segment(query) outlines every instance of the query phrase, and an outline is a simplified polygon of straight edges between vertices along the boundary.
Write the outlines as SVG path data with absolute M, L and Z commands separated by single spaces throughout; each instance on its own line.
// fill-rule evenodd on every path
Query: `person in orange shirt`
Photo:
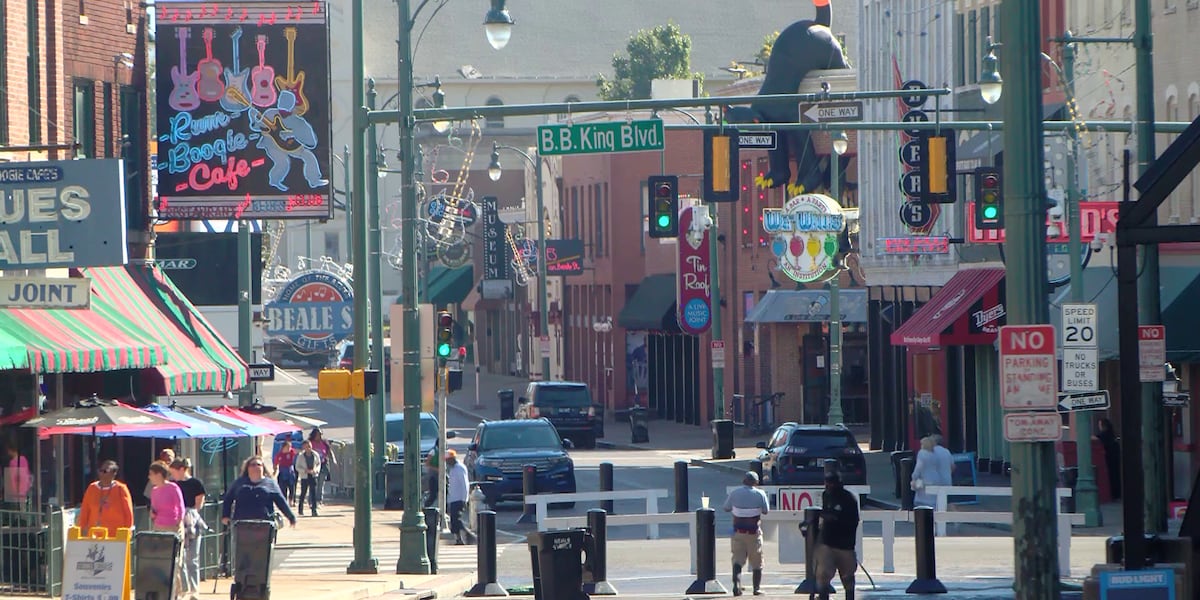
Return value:
M 106 460 L 100 466 L 98 480 L 89 485 L 84 495 L 76 520 L 76 524 L 86 536 L 92 527 L 105 527 L 109 535 L 114 535 L 117 529 L 123 527 L 133 529 L 133 511 L 131 495 L 126 485 L 115 479 L 118 471 L 118 464 L 112 460 Z

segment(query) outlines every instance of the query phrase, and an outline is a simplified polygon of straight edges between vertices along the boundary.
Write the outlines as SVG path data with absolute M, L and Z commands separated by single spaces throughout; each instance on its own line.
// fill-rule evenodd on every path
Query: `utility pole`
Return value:
M 841 400 L 842 393 L 841 384 L 841 368 L 842 324 L 840 314 L 840 287 L 841 265 L 834 264 L 835 276 L 829 280 L 830 299 L 829 308 L 830 312 L 829 329 L 830 362 L 828 371 L 830 379 L 830 403 L 827 421 L 829 425 L 836 425 L 845 422 Z M 841 206 L 840 173 L 840 152 L 835 148 L 831 148 L 830 157 L 831 171 L 830 192 L 837 205 Z
M 538 229 L 538 246 L 537 267 L 539 318 L 539 333 L 545 339 L 547 344 L 551 342 L 548 317 L 547 262 L 546 230 L 544 212 L 544 188 L 543 170 L 544 166 L 540 152 L 535 154 L 534 164 L 536 172 L 536 210 L 537 214 L 534 221 Z M 550 367 L 551 363 L 549 348 L 540 346 L 542 370 L 542 381 L 551 381 Z
M 1145 465 L 1143 516 L 1146 533 L 1160 534 L 1167 532 L 1166 497 L 1165 414 L 1162 406 L 1161 381 L 1142 382 L 1141 393 L 1143 466 Z M 1153 74 L 1150 0 L 1136 0 L 1134 37 L 1137 102 L 1135 132 L 1137 143 L 1137 175 L 1145 174 L 1155 159 Z M 1139 247 L 1142 257 L 1138 282 L 1138 323 L 1142 325 L 1157 325 L 1162 323 L 1161 316 L 1159 282 L 1159 250 L 1156 243 Z M 1143 226 L 1153 227 L 1158 225 L 1157 212 L 1153 212 Z M 1129 509 L 1132 500 L 1125 498 L 1125 519 L 1136 518 Z M 1136 432 L 1131 432 L 1123 425 L 1126 440 L 1135 440 Z
M 1004 120 L 1009 126 L 1004 129 L 1004 197 L 1008 258 L 1006 301 L 1009 325 L 1048 324 L 1045 231 L 1046 204 L 1043 176 L 1040 13 L 1038 0 L 1007 0 L 1000 5 L 1005 59 L 1002 63 L 1005 89 Z M 1059 594 L 1056 518 L 1056 462 L 1053 442 L 1012 442 L 1012 501 L 1016 596 L 1025 600 L 1058 600 Z
M 237 272 L 239 293 L 238 308 L 238 351 L 244 361 L 249 364 L 253 362 L 253 353 L 251 333 L 252 327 L 252 302 L 253 298 L 252 287 L 252 238 L 249 220 L 238 220 L 238 236 L 237 241 L 238 267 Z M 250 406 L 253 402 L 254 382 L 247 382 L 247 386 L 238 392 L 239 406 Z
M 711 282 L 711 294 L 710 301 L 712 314 L 711 337 L 712 342 L 723 342 L 722 331 L 722 315 L 719 268 L 720 256 L 718 249 L 719 226 L 718 203 L 708 202 L 707 207 L 713 225 L 708 233 L 709 239 Z M 724 408 L 724 358 L 718 365 L 713 367 L 714 404 L 715 406 L 714 419 L 725 419 Z M 712 351 L 711 346 L 717 344 L 710 344 L 710 356 Z M 737 169 L 737 164 L 732 166 Z
M 381 210 L 378 190 L 379 174 L 379 153 L 376 137 L 376 126 L 370 125 L 366 133 L 366 147 L 363 152 L 368 153 L 368 171 L 366 175 L 368 211 L 368 239 L 369 255 L 364 269 L 369 275 L 368 282 L 370 309 L 370 341 L 369 368 L 377 372 L 377 388 L 370 402 L 371 418 L 372 474 L 372 486 L 382 479 L 377 475 L 383 472 L 386 450 L 386 412 L 388 368 L 384 360 L 383 316 L 387 309 L 382 297 L 380 276 L 382 271 Z M 377 96 L 375 81 L 372 77 L 367 83 L 367 110 L 374 110 Z M 382 502 L 384 495 L 384 490 L 376 488 L 375 502 Z

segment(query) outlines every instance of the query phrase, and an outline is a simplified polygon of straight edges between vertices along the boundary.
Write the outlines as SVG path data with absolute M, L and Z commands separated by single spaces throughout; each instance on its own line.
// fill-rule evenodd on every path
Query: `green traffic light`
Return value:
M 657 222 L 659 228 L 666 228 L 670 226 L 670 215 L 659 215 Z
M 443 344 L 439 344 L 437 351 L 440 357 L 448 357 L 450 354 L 450 344 L 446 343 L 441 343 Z
M 998 207 L 994 206 L 987 206 L 983 208 L 983 217 L 990 220 L 998 217 Z

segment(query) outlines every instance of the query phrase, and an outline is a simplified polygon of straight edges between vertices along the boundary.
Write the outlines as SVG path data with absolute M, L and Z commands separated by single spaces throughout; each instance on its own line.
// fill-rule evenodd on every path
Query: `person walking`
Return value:
M 126 484 L 115 479 L 120 468 L 114 460 L 105 460 L 100 464 L 97 481 L 92 482 L 85 491 L 76 519 L 76 525 L 80 527 L 81 533 L 85 536 L 94 528 L 104 528 L 109 536 L 113 536 L 119 528 L 133 529 L 134 520 L 131 494 Z
M 297 479 L 294 464 L 298 454 L 290 438 L 283 442 L 279 452 L 273 457 L 276 479 L 285 497 L 291 505 L 296 506 L 296 489 Z
M 32 484 L 32 478 L 28 461 L 25 456 L 21 455 L 14 440 L 9 439 L 5 445 L 5 461 L 3 469 L 3 479 L 1 483 L 3 490 L 1 507 L 9 510 L 18 511 L 26 510 Z
M 1097 420 L 1097 433 L 1094 437 L 1099 441 L 1103 449 L 1105 465 L 1109 482 L 1110 498 L 1114 501 L 1121 499 L 1121 472 L 1120 443 L 1111 421 L 1107 418 L 1103 417 Z
M 760 525 L 761 517 L 769 512 L 768 500 L 764 491 L 756 487 L 759 483 L 758 475 L 752 471 L 745 474 L 741 486 L 730 492 L 723 506 L 723 511 L 732 513 L 734 533 L 731 540 L 732 562 L 733 596 L 740 596 L 743 592 L 740 577 L 743 566 L 748 563 L 752 570 L 753 595 L 761 595 L 763 537 Z
M 308 442 L 311 442 L 313 448 L 320 456 L 322 464 L 325 465 L 323 481 L 331 481 L 332 472 L 331 468 L 337 466 L 337 461 L 333 451 L 330 445 L 323 435 L 323 431 L 318 427 L 315 427 L 311 430 Z M 315 488 L 315 501 L 319 507 L 323 499 L 323 484 L 318 477 Z
M 816 580 L 821 600 L 827 600 L 831 581 L 836 571 L 844 587 L 844 599 L 854 600 L 855 578 L 857 563 L 855 548 L 860 517 L 858 503 L 854 495 L 844 488 L 840 472 L 834 467 L 827 469 L 824 476 L 825 490 L 822 495 L 822 503 L 817 535 L 817 545 L 814 552 Z
M 222 523 L 228 524 L 233 520 L 261 520 L 274 521 L 275 508 L 284 515 L 292 526 L 296 526 L 296 517 L 285 499 L 276 481 L 270 477 L 264 459 L 260 456 L 256 455 L 249 458 L 244 462 L 241 476 L 233 482 L 222 500 Z
M 943 447 L 940 453 L 934 450 L 937 446 L 935 435 L 930 435 L 921 439 L 921 448 L 917 455 L 910 485 L 914 492 L 914 506 L 936 507 L 936 496 L 926 490 L 931 486 L 951 486 L 952 458 L 949 452 Z
M 169 465 L 174 461 L 175 457 L 174 449 L 168 448 L 163 448 L 159 453 L 157 461 Z M 144 488 L 143 495 L 147 501 L 150 501 L 152 491 L 154 486 L 152 482 L 148 480 Z
M 310 440 L 304 440 L 302 450 L 297 455 L 294 465 L 300 484 L 298 507 L 299 514 L 303 516 L 305 499 L 308 498 L 311 512 L 311 516 L 317 516 L 318 491 L 321 487 L 320 478 L 323 463 L 320 454 L 314 449 Z
M 471 539 L 474 535 L 462 522 L 462 513 L 468 499 L 469 488 L 468 473 L 464 464 L 457 459 L 456 450 L 448 449 L 445 455 L 445 462 L 448 478 L 447 499 L 450 524 L 450 529 L 456 540 L 456 545 L 463 545 L 468 542 L 464 539 L 464 533 Z
M 192 465 L 190 459 L 179 457 L 171 463 L 170 468 L 172 479 L 180 488 L 185 502 L 184 529 L 184 560 L 183 577 L 184 593 L 186 597 L 195 600 L 199 598 L 200 568 L 200 549 L 202 535 L 208 528 L 200 512 L 206 499 L 206 491 L 203 482 L 191 475 Z
M 174 533 L 182 542 L 185 538 L 184 526 L 185 504 L 181 489 L 176 483 L 170 480 L 170 472 L 167 464 L 159 461 L 151 464 L 148 470 L 148 479 L 152 487 L 150 499 L 151 529 L 155 531 Z M 174 572 L 174 598 L 180 598 L 184 591 L 183 561 L 181 556 L 176 556 Z

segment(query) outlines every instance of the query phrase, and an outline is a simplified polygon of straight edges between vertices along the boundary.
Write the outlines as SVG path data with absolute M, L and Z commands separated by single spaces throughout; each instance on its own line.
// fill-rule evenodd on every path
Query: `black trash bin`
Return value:
M 582 591 L 583 582 L 584 554 L 590 556 L 594 547 L 594 538 L 586 528 L 574 528 L 530 533 L 527 538 L 530 550 L 535 600 L 586 600 L 590 597 Z
M 900 461 L 905 458 L 914 458 L 915 454 L 911 451 L 894 451 L 890 453 L 890 458 L 893 471 L 894 481 L 894 496 L 900 499 L 903 495 L 905 490 L 909 488 L 910 482 L 902 480 Z
M 497 391 L 500 407 L 500 420 L 506 420 L 513 419 L 515 414 L 515 409 L 514 392 L 510 389 L 502 389 Z
M 403 510 L 403 501 L 404 463 L 401 461 L 387 461 L 384 466 L 384 498 L 383 502 L 385 510 Z
M 716 460 L 730 459 L 735 457 L 734 446 L 734 421 L 727 419 L 718 419 L 711 422 L 713 437 L 712 458 Z
M 234 581 L 231 588 L 231 600 L 270 600 L 270 571 L 275 530 L 274 521 L 256 520 L 242 520 L 233 522 L 233 549 Z
M 153 531 L 138 531 L 134 538 L 134 562 L 135 600 L 169 600 L 175 597 L 175 582 L 176 567 L 182 547 L 182 538 L 173 532 Z
M 641 406 L 635 405 L 628 410 L 631 435 L 631 443 L 649 443 L 648 425 L 647 416 L 647 409 Z

